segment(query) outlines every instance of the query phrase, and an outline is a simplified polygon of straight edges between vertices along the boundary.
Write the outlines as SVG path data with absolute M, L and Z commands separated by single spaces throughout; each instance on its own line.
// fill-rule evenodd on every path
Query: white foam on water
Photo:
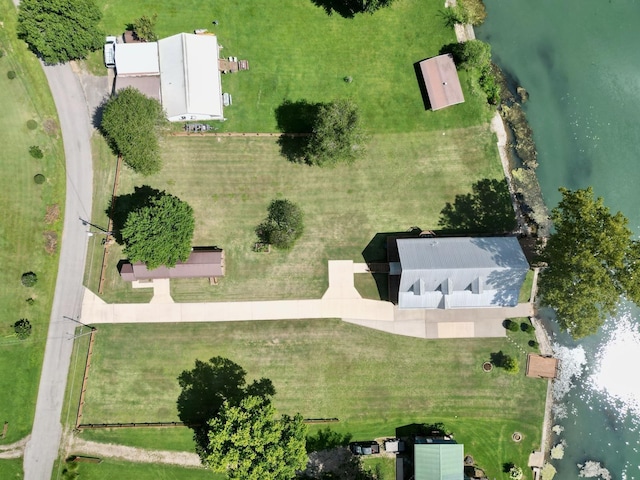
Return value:
M 574 348 L 565 347 L 556 343 L 551 346 L 555 357 L 559 359 L 559 365 L 558 374 L 553 384 L 553 397 L 557 404 L 569 391 L 574 386 L 574 381 L 580 379 L 583 373 L 583 368 L 586 363 L 586 356 L 584 348 L 581 345 Z
M 589 378 L 588 383 L 592 390 L 599 392 L 605 396 L 608 402 L 614 406 L 622 416 L 632 415 L 640 421 L 640 376 L 636 370 L 640 364 L 640 328 L 638 324 L 628 313 L 623 313 L 616 322 L 610 322 L 608 328 L 606 342 L 602 344 L 596 354 L 593 370 Z

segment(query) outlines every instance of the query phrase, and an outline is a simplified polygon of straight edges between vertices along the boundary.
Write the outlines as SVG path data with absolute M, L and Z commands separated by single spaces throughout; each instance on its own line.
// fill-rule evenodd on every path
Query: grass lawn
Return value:
M 22 457 L 17 459 L 4 459 L 0 460 L 0 478 L 7 480 L 18 480 L 23 478 Z
M 0 49 L 5 53 L 0 60 L 0 101 L 3 113 L 0 117 L 0 143 L 3 149 L 2 156 L 3 174 L 0 178 L 0 209 L 2 216 L 0 227 L 0 300 L 4 319 L 0 327 L 0 401 L 2 416 L 0 420 L 9 422 L 7 435 L 0 443 L 11 443 L 27 435 L 31 430 L 58 263 L 58 254 L 56 246 L 50 254 L 45 251 L 45 232 L 51 239 L 59 238 L 61 232 L 65 185 L 63 151 L 55 109 L 42 68 L 37 60 L 15 36 L 16 10 L 10 0 L 1 0 L 0 15 L 4 23 L 0 29 Z M 32 334 L 27 340 L 19 341 L 14 335 L 13 324 L 21 318 L 27 318 L 32 326 Z M 34 271 L 38 277 L 38 283 L 29 289 L 20 283 L 22 273 Z M 45 223 L 46 208 L 55 204 L 60 208 L 59 219 Z M 33 145 L 39 146 L 44 154 L 43 159 L 33 159 L 28 150 Z M 39 173 L 47 178 L 41 186 L 34 183 L 34 175 Z M 26 123 L 31 120 L 36 122 L 35 129 L 29 129 Z M 15 71 L 16 79 L 8 78 L 8 71 Z M 34 299 L 32 305 L 26 301 L 30 298 Z
M 466 339 L 430 341 L 387 334 L 333 320 L 300 320 L 294 321 L 250 322 L 211 324 L 99 326 L 85 406 L 86 423 L 177 420 L 178 374 L 193 367 L 196 358 L 203 360 L 219 355 L 230 358 L 248 371 L 248 380 L 265 376 L 272 379 L 277 392 L 274 402 L 280 411 L 288 413 L 300 412 L 306 418 L 340 418 L 340 423 L 330 425 L 332 429 L 352 434 L 355 441 L 395 434 L 396 427 L 414 423 L 442 421 L 490 475 L 500 479 L 501 464 L 508 461 L 526 465 L 528 453 L 539 444 L 546 384 L 524 377 L 524 371 L 510 376 L 499 368 L 488 374 L 481 371 L 482 362 L 499 350 L 517 357 L 523 370 L 526 356 L 517 347 L 530 351 L 526 343 L 532 336 L 523 332 L 510 333 L 511 342 L 503 339 Z M 87 438 L 157 448 L 169 448 L 167 438 L 173 438 L 183 448 L 186 437 L 175 429 L 164 429 L 162 435 L 145 430 L 123 430 L 83 433 Z M 519 445 L 509 441 L 511 434 L 517 430 L 524 434 L 525 440 Z
M 79 478 L 85 479 L 96 480 L 130 479 L 143 480 L 222 480 L 227 477 L 214 473 L 209 470 L 188 468 L 158 464 L 154 464 L 132 463 L 108 459 L 99 464 L 81 463 L 78 470 Z
M 374 132 L 405 132 L 448 129 L 480 124 L 488 120 L 490 112 L 482 99 L 474 95 L 466 73 L 461 76 L 466 103 L 438 112 L 425 111 L 414 69 L 414 63 L 437 54 L 442 46 L 455 41 L 454 30 L 445 26 L 442 0 L 404 0 L 370 15 L 359 15 L 352 19 L 346 19 L 336 14 L 329 16 L 310 0 L 254 0 L 243 2 L 228 0 L 205 2 L 194 0 L 141 0 L 133 2 L 125 0 L 98 0 L 104 12 L 103 25 L 108 34 L 121 34 L 126 25 L 142 15 L 158 14 L 157 33 L 160 38 L 200 28 L 207 28 L 217 35 L 219 43 L 224 46 L 220 56 L 235 56 L 249 60 L 251 70 L 222 77 L 223 90 L 233 95 L 233 105 L 224 110 L 228 121 L 219 125 L 222 131 L 277 131 L 274 111 L 284 100 L 318 102 L 327 102 L 339 97 L 350 97 L 360 106 L 367 130 Z M 89 60 L 90 69 L 94 72 L 96 60 Z M 352 83 L 344 82 L 346 76 L 352 77 Z M 220 25 L 212 26 L 212 20 L 218 20 Z
M 327 287 L 327 259 L 350 259 L 363 262 L 362 251 L 378 232 L 404 231 L 417 225 L 425 229 L 436 228 L 441 209 L 459 193 L 470 191 L 473 183 L 483 178 L 503 178 L 503 172 L 497 158 L 495 138 L 486 125 L 446 131 L 398 134 L 377 134 L 372 137 L 367 156 L 353 165 L 322 169 L 289 163 L 281 156 L 275 139 L 262 137 L 247 138 L 169 137 L 163 147 L 164 167 L 159 174 L 145 178 L 124 169 L 120 178 L 119 194 L 131 193 L 134 186 L 147 185 L 168 191 L 186 201 L 194 208 L 196 217 L 195 245 L 217 245 L 225 249 L 227 274 L 218 286 L 211 287 L 206 279 L 172 281 L 172 294 L 177 301 L 297 298 L 319 298 Z M 299 204 L 305 214 L 305 233 L 292 250 L 287 252 L 256 253 L 251 250 L 256 238 L 254 228 L 265 216 L 268 203 L 275 198 L 287 198 Z M 115 159 L 104 150 L 104 155 L 96 163 L 94 224 L 107 225 L 106 211 L 111 192 Z M 110 249 L 110 259 L 104 297 L 109 301 L 143 301 L 142 295 L 120 280 L 116 267 L 118 261 L 124 257 L 117 245 Z M 102 248 L 97 236 L 92 238 L 86 283 L 92 290 L 97 291 Z M 358 280 L 367 295 L 375 291 L 374 280 Z M 101 140 L 96 140 L 97 148 L 105 148 Z

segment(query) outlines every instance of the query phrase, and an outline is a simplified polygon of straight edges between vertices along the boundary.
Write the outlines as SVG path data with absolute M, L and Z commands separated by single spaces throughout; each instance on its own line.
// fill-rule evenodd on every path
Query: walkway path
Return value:
M 389 302 L 362 298 L 354 285 L 354 274 L 368 273 L 367 265 L 355 263 L 349 260 L 329 261 L 329 287 L 321 299 L 232 302 L 190 303 L 175 303 L 170 296 L 168 281 L 154 282 L 154 297 L 149 304 L 107 304 L 87 288 L 83 304 L 83 322 L 91 324 L 118 323 L 162 323 L 244 321 L 331 318 L 340 318 L 347 322 L 396 334 L 424 338 L 505 337 L 505 330 L 502 323 L 506 318 L 527 317 L 533 315 L 532 304 L 526 303 L 510 308 L 489 308 L 441 310 L 401 310 Z

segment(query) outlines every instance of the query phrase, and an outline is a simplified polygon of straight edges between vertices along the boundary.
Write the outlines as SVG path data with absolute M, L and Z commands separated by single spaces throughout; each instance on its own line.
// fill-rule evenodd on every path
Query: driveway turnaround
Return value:
M 87 242 L 87 229 L 79 219 L 91 219 L 92 195 L 92 162 L 90 142 L 91 133 L 89 115 L 85 98 L 80 83 L 68 64 L 43 67 L 57 108 L 63 138 L 66 161 L 66 201 L 58 275 L 56 285 L 31 437 L 25 449 L 24 462 L 24 480 L 41 480 L 51 478 L 53 465 L 58 456 L 62 428 L 60 420 L 73 344 L 73 336 L 77 324 L 68 318 L 75 319 L 79 317 L 83 296 L 83 279 Z

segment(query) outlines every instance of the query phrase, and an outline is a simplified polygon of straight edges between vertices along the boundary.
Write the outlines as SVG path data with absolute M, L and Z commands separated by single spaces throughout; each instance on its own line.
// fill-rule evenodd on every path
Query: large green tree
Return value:
M 186 261 L 191 251 L 191 243 L 195 226 L 193 209 L 187 203 L 172 195 L 162 192 L 150 198 L 146 204 L 128 213 L 124 227 L 120 233 L 125 246 L 124 252 L 131 261 L 143 261 L 150 270 L 162 265 L 172 267 L 179 261 Z
M 364 144 L 366 137 L 363 132 L 357 106 L 350 100 L 343 99 L 320 105 L 312 129 L 312 134 L 305 148 L 304 155 L 307 163 L 320 166 L 327 165 L 334 165 L 340 162 L 350 163 L 364 153 Z
M 256 229 L 256 233 L 262 242 L 273 245 L 277 248 L 284 249 L 288 249 L 292 248 L 295 242 L 302 234 L 304 230 L 303 213 L 299 207 L 294 203 L 286 199 L 272 200 L 268 210 L 268 216 Z
M 160 150 L 159 143 L 168 123 L 160 102 L 155 99 L 147 97 L 135 88 L 129 87 L 120 91 L 108 100 L 104 106 L 101 123 L 101 129 L 111 147 L 117 154 L 121 154 L 126 164 L 139 173 L 146 175 L 157 173 L 161 168 Z
M 306 427 L 300 414 L 293 417 L 286 415 L 275 418 L 276 412 L 269 396 L 247 396 L 237 404 L 225 402 L 218 416 L 209 421 L 209 454 L 203 462 L 214 471 L 226 473 L 231 480 L 289 480 L 294 478 L 297 471 L 303 470 L 307 462 L 305 446 Z
M 632 233 L 627 226 L 628 221 L 622 213 L 611 214 L 601 198 L 594 198 L 592 189 L 567 190 L 563 188 L 561 202 L 551 212 L 555 230 L 549 238 L 543 252 L 543 259 L 549 265 L 541 271 L 539 289 L 543 303 L 556 309 L 558 324 L 575 338 L 581 338 L 595 333 L 607 317 L 616 313 L 620 296 L 624 295 L 635 303 L 640 302 L 640 244 L 632 238 Z
M 104 41 L 104 34 L 98 26 L 102 16 L 101 11 L 92 0 L 21 0 L 19 7 L 18 20 L 18 36 L 26 42 L 31 50 L 48 64 L 55 64 L 85 58 L 89 52 L 99 49 Z
M 461 43 L 453 43 L 445 46 L 441 49 L 441 53 L 448 53 L 452 54 L 458 68 L 462 68 L 467 70 L 476 69 L 482 70 L 490 67 L 491 59 L 491 48 L 488 43 L 477 40 L 469 40 Z

